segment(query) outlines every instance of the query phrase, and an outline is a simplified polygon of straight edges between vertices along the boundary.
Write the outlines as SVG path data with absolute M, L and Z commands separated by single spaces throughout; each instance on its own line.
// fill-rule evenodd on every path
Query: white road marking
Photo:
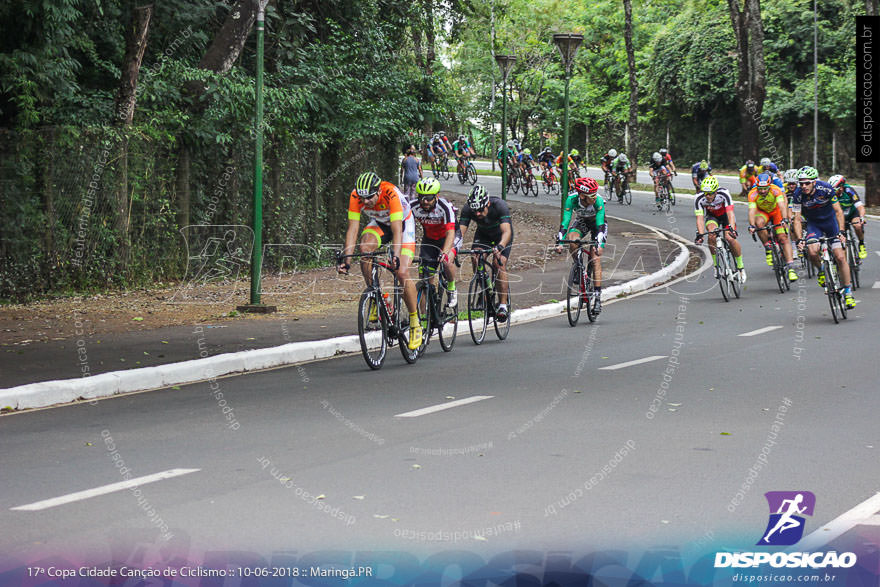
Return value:
M 654 361 L 665 358 L 667 358 L 666 354 L 661 356 L 653 356 L 608 366 L 600 367 L 599 370 L 615 370 L 631 366 Z
M 880 509 L 880 491 L 869 498 L 817 530 L 813 532 L 794 546 L 799 551 L 807 552 L 819 549 L 840 536 L 855 526 L 877 518 L 876 514 Z
M 69 503 L 119 491 L 166 479 L 200 471 L 200 469 L 172 469 L 163 472 L 98 487 L 24 505 L 11 508 L 11 510 L 26 511 L 34 511 L 46 509 Z
M 473 397 L 466 398 L 432 406 L 408 412 L 395 415 L 394 417 L 416 417 L 437 412 L 455 407 L 493 398 L 495 396 L 471 396 Z
M 775 330 L 783 328 L 783 325 L 775 325 L 773 326 L 769 326 L 752 331 L 740 334 L 737 336 L 744 337 L 749 337 L 761 334 Z

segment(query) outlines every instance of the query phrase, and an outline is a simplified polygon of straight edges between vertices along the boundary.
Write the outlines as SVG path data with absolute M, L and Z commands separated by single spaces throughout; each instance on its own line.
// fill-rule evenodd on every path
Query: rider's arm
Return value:
M 562 225 L 563 232 L 565 233 L 570 225 L 574 204 L 578 197 L 577 195 L 573 195 L 566 198 L 563 214 Z
M 787 199 L 784 192 L 781 189 L 776 198 L 777 207 L 781 210 L 783 219 L 790 220 L 790 211 L 789 211 Z
M 697 232 L 701 234 L 705 232 L 705 225 L 704 212 L 702 208 L 700 208 L 695 211 L 696 218 Z
M 511 242 L 512 238 L 512 230 L 511 225 L 508 220 L 508 222 L 503 222 L 500 226 L 501 233 L 501 237 L 498 243 L 502 248 L 506 247 Z
M 845 226 L 845 216 L 843 212 L 842 206 L 836 200 L 832 200 L 832 208 L 834 209 L 838 224 L 839 230 L 843 233 Z
M 595 221 L 598 227 L 605 224 L 605 205 L 604 200 L 601 196 L 597 196 L 597 200 L 594 206 L 597 212 L 596 214 Z

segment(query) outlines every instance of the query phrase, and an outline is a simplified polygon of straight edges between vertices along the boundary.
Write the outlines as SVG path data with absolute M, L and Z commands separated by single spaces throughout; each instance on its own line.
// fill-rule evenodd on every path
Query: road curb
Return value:
M 83 400 L 94 400 L 126 393 L 147 391 L 165 388 L 174 385 L 195 383 L 229 375 L 292 365 L 360 351 L 360 344 L 357 334 L 323 340 L 295 342 L 275 347 L 229 353 L 176 363 L 106 373 L 89 377 L 33 383 L 0 390 L 0 408 L 18 410 L 40 408 Z M 681 237 L 667 231 L 622 218 L 614 218 L 650 229 L 679 245 L 679 253 L 671 263 L 658 271 L 603 290 L 603 301 L 649 289 L 659 282 L 665 282 L 686 268 L 690 253 Z M 529 322 L 556 316 L 565 311 L 565 302 L 556 302 L 515 311 L 511 317 L 512 324 Z

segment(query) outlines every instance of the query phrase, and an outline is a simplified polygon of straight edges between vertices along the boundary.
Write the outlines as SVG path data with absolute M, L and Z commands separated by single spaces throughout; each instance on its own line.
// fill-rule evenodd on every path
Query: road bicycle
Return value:
M 537 179 L 534 175 L 532 165 L 527 163 L 526 168 L 522 173 L 522 186 L 523 194 L 527 196 L 530 192 L 533 197 L 538 197 L 538 184 Z
M 615 196 L 615 184 L 613 175 L 610 173 L 605 173 L 604 192 L 604 201 L 609 202 L 613 200 Z
M 715 268 L 715 276 L 719 283 L 722 295 L 725 302 L 729 301 L 731 291 L 736 298 L 740 298 L 742 285 L 739 279 L 739 272 L 736 267 L 734 257 L 729 245 L 724 235 L 724 232 L 734 232 L 729 227 L 723 228 L 719 228 L 703 233 L 697 233 L 697 237 L 703 237 L 712 234 L 716 235 Z
M 467 156 L 459 159 L 457 170 L 458 179 L 461 184 L 467 183 L 471 185 L 475 184 L 477 180 L 477 173 L 474 165 Z
M 587 316 L 590 322 L 595 322 L 599 312 L 596 307 L 599 300 L 599 294 L 595 291 L 594 272 L 594 259 L 591 260 L 591 254 L 599 245 L 598 241 L 593 240 L 587 241 L 577 239 L 556 241 L 558 245 L 569 244 L 577 244 L 578 248 L 574 257 L 566 285 L 567 290 L 566 299 L 567 316 L 570 326 L 575 327 L 578 321 L 582 310 L 586 305 Z
M 753 240 L 757 242 L 757 232 L 762 231 L 767 231 L 769 236 L 768 242 L 771 246 L 772 266 L 780 293 L 784 293 L 791 288 L 788 275 L 788 268 L 784 260 L 784 256 L 781 245 L 777 237 L 776 228 L 785 226 L 785 222 L 781 223 L 767 225 L 756 229 L 752 236 Z
M 846 222 L 845 228 L 846 246 L 846 256 L 849 264 L 852 281 L 853 292 L 860 287 L 860 282 L 859 275 L 862 261 L 859 257 L 858 250 L 858 244 L 852 223 Z
M 631 205 L 632 201 L 632 194 L 627 173 L 620 173 L 620 193 L 618 196 L 618 202 L 624 203 L 627 205 Z
M 417 304 L 419 319 L 423 332 L 422 344 L 419 349 L 420 356 L 424 354 L 434 330 L 436 330 L 441 347 L 445 352 L 451 351 L 455 343 L 458 325 L 458 308 L 448 306 L 449 292 L 444 270 L 420 264 L 419 270 L 420 278 L 417 284 Z M 434 284 L 434 275 L 438 275 L 438 285 Z M 456 258 L 456 266 L 459 264 Z
M 496 269 L 492 262 L 487 263 L 487 257 L 493 254 L 494 249 L 479 248 L 459 251 L 459 255 L 474 255 L 476 259 L 476 265 L 473 276 L 469 285 L 467 305 L 467 310 L 470 334 L 475 344 L 479 345 L 484 341 L 489 322 L 492 321 L 497 337 L 501 340 L 507 339 L 513 312 L 512 297 L 508 292 L 508 307 L 506 320 L 502 322 L 497 319 L 497 311 L 501 301 L 501 295 L 495 287 L 496 283 Z
M 403 310 L 402 287 L 390 262 L 390 250 L 385 252 L 359 253 L 337 256 L 337 263 L 341 263 L 346 259 L 369 259 L 371 263 L 371 282 L 361 295 L 358 306 L 358 333 L 363 356 L 368 366 L 374 370 L 380 369 L 385 361 L 388 348 L 397 344 L 406 362 L 411 364 L 416 362 L 420 355 L 419 349 L 409 350 L 409 313 Z M 380 271 L 383 267 L 393 275 L 392 294 L 383 292 L 380 281 Z M 371 314 L 375 315 L 375 320 L 370 320 Z
M 668 175 L 664 175 L 658 183 L 658 190 L 657 194 L 659 199 L 657 206 L 658 211 L 671 212 L 671 206 L 674 205 L 674 201 L 675 195 Z
M 560 188 L 555 172 L 550 168 L 543 168 L 542 177 L 545 193 L 558 193 Z
M 816 239 L 810 239 L 806 241 L 807 245 L 817 242 L 820 242 L 820 255 L 821 263 L 825 276 L 825 282 L 823 287 L 828 298 L 833 319 L 836 325 L 840 319 L 847 319 L 847 311 L 842 287 L 840 281 L 837 264 L 832 254 L 828 243 L 837 240 L 837 237 L 820 237 Z
M 441 154 L 435 156 L 431 163 L 432 168 L 432 172 L 437 179 L 442 179 L 446 180 L 450 179 L 452 174 L 448 168 L 448 156 L 445 154 Z

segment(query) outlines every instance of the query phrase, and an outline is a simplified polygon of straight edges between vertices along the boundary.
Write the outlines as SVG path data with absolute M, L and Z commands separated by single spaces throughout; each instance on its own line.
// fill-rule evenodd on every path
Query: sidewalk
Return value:
M 356 334 L 356 295 L 316 294 L 329 303 L 322 315 L 299 316 L 294 313 L 266 317 L 240 316 L 233 319 L 210 320 L 189 325 L 165 327 L 137 332 L 83 334 L 58 340 L 9 344 L 0 347 L 0 389 L 38 382 L 80 378 L 87 372 L 92 376 L 110 372 L 165 365 L 223 354 L 256 349 L 265 349 L 295 342 L 314 341 Z M 558 211 L 553 207 L 514 202 L 516 214 L 533 215 L 540 228 L 531 231 L 520 223 L 516 227 L 511 282 L 515 311 L 563 300 L 563 284 L 569 269 L 568 255 L 548 252 L 547 227 L 556 222 Z M 622 220 L 609 219 L 610 236 L 603 262 L 606 288 L 658 271 L 682 253 L 680 245 L 648 229 Z M 348 290 L 355 293 L 364 287 L 361 277 L 344 278 Z M 460 291 L 465 292 L 470 274 L 469 263 L 465 263 L 458 281 Z M 460 308 L 467 297 L 460 295 Z M 523 242 L 531 234 L 533 243 Z

